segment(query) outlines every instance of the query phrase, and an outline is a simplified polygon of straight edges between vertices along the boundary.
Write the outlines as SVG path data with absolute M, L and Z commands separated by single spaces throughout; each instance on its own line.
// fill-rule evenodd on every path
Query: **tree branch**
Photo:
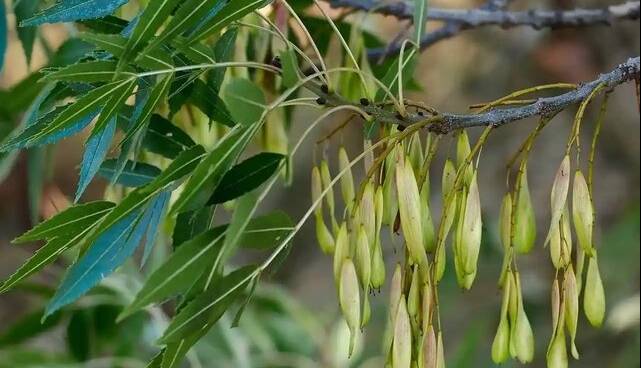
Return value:
M 634 57 L 619 65 L 611 71 L 601 75 L 595 80 L 581 84 L 575 89 L 560 95 L 535 99 L 533 103 L 523 106 L 498 107 L 481 114 L 467 114 L 437 113 L 429 117 L 419 113 L 409 113 L 404 117 L 400 116 L 398 112 L 389 110 L 377 105 L 361 105 L 348 101 L 339 95 L 330 91 L 326 93 L 323 88 L 314 83 L 308 83 L 306 86 L 310 91 L 319 96 L 319 101 L 329 106 L 357 106 L 373 118 L 375 122 L 390 124 L 397 124 L 402 127 L 406 127 L 418 123 L 430 121 L 426 129 L 441 134 L 447 134 L 458 129 L 482 126 L 492 126 L 496 127 L 535 116 L 552 116 L 558 112 L 582 101 L 594 90 L 601 85 L 605 86 L 604 91 L 609 90 L 621 84 L 640 78 L 641 70 L 639 57 Z
M 428 8 L 427 20 L 447 22 L 442 28 L 426 34 L 421 42 L 421 49 L 426 48 L 441 40 L 454 36 L 465 30 L 485 26 L 499 26 L 503 28 L 509 28 L 521 26 L 528 26 L 536 29 L 573 27 L 603 25 L 610 25 L 617 21 L 626 20 L 638 20 L 640 16 L 640 1 L 632 1 L 597 9 L 546 10 L 510 11 L 503 10 L 508 3 L 504 0 L 492 0 L 477 9 L 456 9 Z M 335 8 L 346 8 L 394 16 L 400 19 L 412 20 L 413 16 L 413 6 L 405 2 L 397 2 L 390 4 L 383 4 L 379 1 L 371 0 L 326 0 Z M 369 50 L 369 56 L 374 59 L 399 53 L 399 45 L 394 44 L 384 48 Z

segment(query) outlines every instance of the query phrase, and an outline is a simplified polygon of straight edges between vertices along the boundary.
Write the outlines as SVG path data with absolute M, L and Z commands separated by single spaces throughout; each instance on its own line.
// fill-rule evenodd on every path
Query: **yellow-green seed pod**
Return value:
M 320 164 L 320 169 L 321 181 L 323 189 L 327 191 L 324 198 L 326 204 L 327 204 L 329 215 L 331 221 L 333 233 L 336 234 L 338 231 L 338 225 L 336 221 L 335 214 L 335 207 L 334 192 L 331 183 L 332 179 L 327 160 L 323 159 Z
M 444 346 L 442 332 L 443 331 L 439 331 L 437 339 L 437 358 L 436 367 L 439 368 L 445 368 L 445 361 Z
M 408 251 L 412 264 L 417 264 L 425 270 L 427 270 L 427 257 L 425 252 L 421 216 L 420 196 L 413 171 L 407 159 L 401 156 L 396 165 L 396 183 L 401 225 Z
M 420 193 L 421 211 L 424 245 L 426 252 L 433 252 L 436 247 L 436 237 L 434 225 L 432 216 L 429 204 L 429 186 L 424 185 Z
M 570 219 L 570 215 L 567 205 L 562 215 L 560 223 L 561 231 L 560 229 L 561 239 L 561 255 L 564 265 L 569 265 L 571 262 L 572 253 L 573 249 L 573 242 L 571 228 Z
M 311 185 L 312 203 L 316 203 L 321 196 L 322 192 L 322 182 L 319 168 L 315 165 L 312 169 L 311 178 Z M 322 219 L 322 209 L 323 207 L 322 202 L 319 202 L 314 211 L 317 218 L 320 216 Z
M 360 294 L 358 280 L 355 267 L 352 261 L 348 258 L 343 263 L 341 270 L 339 293 L 339 302 L 344 317 L 350 330 L 351 336 L 349 350 L 349 356 L 351 356 L 354 348 L 355 339 L 356 339 L 360 325 L 361 320 L 360 311 Z
M 581 171 L 577 170 L 575 174 L 573 186 L 572 215 L 579 245 L 588 256 L 592 256 L 593 250 L 592 238 L 594 218 L 594 211 L 588 186 L 584 176 Z
M 430 324 L 427 328 L 423 336 L 422 345 L 420 352 L 421 357 L 419 361 L 419 367 L 424 368 L 436 368 L 437 360 L 437 341 L 433 326 Z
M 392 348 L 392 368 L 410 368 L 412 359 L 412 331 L 404 294 L 402 295 L 398 307 L 395 320 L 393 341 Z
M 375 241 L 378 241 L 380 238 L 380 232 L 382 227 L 384 216 L 384 195 L 382 186 L 377 186 L 374 196 L 375 220 Z
M 374 186 L 372 182 L 368 181 L 365 185 L 362 198 L 359 205 L 360 215 L 360 219 L 363 226 L 369 242 L 369 246 L 372 250 L 376 239 L 376 216 L 375 209 Z
M 401 265 L 397 263 L 395 267 L 393 275 L 391 280 L 390 293 L 389 306 L 390 316 L 393 320 L 395 318 L 399 302 L 403 293 L 403 274 Z
M 515 322 L 511 329 L 510 338 L 510 349 L 519 361 L 524 364 L 532 361 L 534 357 L 535 347 L 534 337 L 531 325 L 524 309 L 519 276 L 515 272 L 514 285 L 516 286 L 514 290 L 517 294 L 517 308 Z
M 595 327 L 599 327 L 602 325 L 605 315 L 606 306 L 604 289 L 597 261 L 596 252 L 593 257 L 589 258 L 587 274 L 585 283 L 584 296 L 584 311 L 587 318 L 591 325 Z
M 403 275 L 401 265 L 397 263 L 394 270 L 391 281 L 389 300 L 389 312 L 385 332 L 383 338 L 383 355 L 386 356 L 391 360 L 391 353 L 394 330 L 396 315 L 402 294 L 403 290 L 402 284 L 403 280 Z
M 446 257 L 445 246 L 437 246 L 437 252 L 435 262 L 435 267 L 436 271 L 435 278 L 437 282 L 441 280 L 444 274 L 446 266 Z
M 407 307 L 410 318 L 415 322 L 420 319 L 420 303 L 421 299 L 420 296 L 421 284 L 418 269 L 417 271 L 417 266 L 414 266 L 414 270 L 412 273 L 412 277 L 408 294 L 407 301 Z
M 316 232 L 317 240 L 319 244 L 322 251 L 326 254 L 333 254 L 335 246 L 334 240 L 330 231 L 323 220 L 322 216 L 317 215 L 315 221 L 316 219 Z
M 499 325 L 492 345 L 492 359 L 496 364 L 500 364 L 506 361 L 510 356 L 510 328 L 508 312 L 509 312 L 510 296 L 511 291 L 510 288 L 511 283 L 508 282 L 504 288 L 503 293 L 502 305 L 501 308 Z
M 564 311 L 561 311 L 561 300 L 559 282 L 555 277 L 551 290 L 551 305 L 552 321 L 553 331 L 555 331 L 559 328 L 558 323 L 560 319 L 562 312 L 564 313 Z
M 364 328 L 369 321 L 371 317 L 371 308 L 369 300 L 369 293 L 365 291 L 363 301 L 363 308 L 361 324 L 361 329 Z
M 565 266 L 563 259 L 561 255 L 562 251 L 562 247 L 561 228 L 557 226 L 553 231 L 549 241 L 550 258 L 556 270 L 560 269 Z
M 534 246 L 536 238 L 536 220 L 528 183 L 527 162 L 524 161 L 521 165 L 521 173 L 518 182 L 515 199 L 516 199 L 514 218 L 514 227 L 512 230 L 512 243 L 517 252 L 524 254 L 530 252 Z
M 372 256 L 371 277 L 370 281 L 373 288 L 378 289 L 384 284 L 386 275 L 385 266 L 383 255 L 382 248 L 380 241 L 378 241 L 374 248 L 374 252 Z
M 443 201 L 445 201 L 448 195 L 454 188 L 455 181 L 456 175 L 456 169 L 452 161 L 447 159 L 444 166 L 442 180 L 442 191 Z
M 548 244 L 555 227 L 558 227 L 564 209 L 566 205 L 570 181 L 570 160 L 569 155 L 566 155 L 557 171 L 551 193 L 551 215 L 550 228 L 546 237 L 545 244 Z
M 465 205 L 465 212 L 463 224 L 463 229 L 461 241 L 462 248 L 465 249 L 463 260 L 465 261 L 463 265 L 466 274 L 471 274 L 476 272 L 479 253 L 480 249 L 482 232 L 482 226 L 481 209 L 479 188 L 478 188 L 476 171 L 474 172 L 469 187 Z
M 499 219 L 499 229 L 500 239 L 503 246 L 504 250 L 508 251 L 507 250 L 511 245 L 511 233 L 512 211 L 512 197 L 509 192 L 504 195 L 501 206 L 500 210 Z
M 473 174 L 473 167 L 466 162 L 468 157 L 471 153 L 471 149 L 470 145 L 469 138 L 466 131 L 462 130 L 457 137 L 457 165 L 459 169 L 462 165 L 466 166 L 464 170 L 464 183 L 468 186 L 471 182 Z
M 352 173 L 350 166 L 350 161 L 345 147 L 341 146 L 339 149 L 338 153 L 339 171 L 341 172 L 346 171 L 340 179 L 341 192 L 345 205 L 352 203 L 355 197 L 354 181 Z
M 418 176 L 421 169 L 424 158 L 423 155 L 423 151 L 420 136 L 418 132 L 417 132 L 412 135 L 409 142 L 408 153 L 409 159 L 413 169 L 416 176 Z
M 424 334 L 428 332 L 428 327 L 432 324 L 431 320 L 432 318 L 433 304 L 434 302 L 432 285 L 428 282 L 423 284 L 423 290 L 422 295 L 421 308 L 422 330 Z
M 342 264 L 346 259 L 350 258 L 350 246 L 349 237 L 347 229 L 347 225 L 344 221 L 340 227 L 338 233 L 336 237 L 334 256 L 333 261 L 333 266 L 334 276 L 338 286 L 340 275 Z
M 492 344 L 492 358 L 493 362 L 497 364 L 501 364 L 505 362 L 510 357 L 509 346 L 509 339 L 510 331 L 508 317 L 503 317 L 505 318 L 501 318 Z
M 371 273 L 371 258 L 369 246 L 369 241 L 364 226 L 361 225 L 358 230 L 356 249 L 355 263 L 360 282 L 366 294 L 368 293 Z
M 570 266 L 565 270 L 563 287 L 564 293 L 565 315 L 565 324 L 570 336 L 571 352 L 574 359 L 579 359 L 579 354 L 575 343 L 577 330 L 579 311 L 579 296 L 577 288 L 576 277 L 571 266 Z
M 567 354 L 565 332 L 561 327 L 557 332 L 550 344 L 547 354 L 546 359 L 548 368 L 568 368 L 568 359 Z
M 383 216 L 383 223 L 393 228 L 398 211 L 397 195 L 395 185 L 395 175 L 396 153 L 398 146 L 394 146 L 385 160 L 385 177 L 383 183 L 383 193 L 384 203 L 383 207 L 384 211 Z

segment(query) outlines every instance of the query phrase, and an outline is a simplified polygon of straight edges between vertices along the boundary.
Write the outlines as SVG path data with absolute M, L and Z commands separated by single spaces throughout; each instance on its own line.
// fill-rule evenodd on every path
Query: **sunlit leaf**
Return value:
M 158 168 L 149 164 L 127 160 L 123 169 L 115 180 L 114 183 L 127 187 L 139 187 L 147 184 L 154 180 L 162 171 Z M 98 172 L 99 175 L 112 181 L 117 173 L 116 168 L 117 161 L 114 159 L 104 161 Z
M 249 125 L 259 121 L 265 109 L 266 101 L 265 97 L 261 89 L 250 80 L 242 78 L 236 78 L 231 80 L 224 90 L 224 99 L 228 108 L 233 116 L 234 120 L 243 125 Z
M 60 2 L 28 19 L 21 22 L 20 26 L 33 26 L 48 23 L 68 22 L 87 19 L 97 18 L 109 15 L 129 0 L 61 0 Z
M 110 122 L 103 128 L 101 132 L 89 138 L 86 143 L 80 170 L 80 177 L 75 196 L 75 203 L 79 200 L 85 190 L 95 175 L 99 170 L 106 156 L 116 130 L 116 120 L 112 118 Z

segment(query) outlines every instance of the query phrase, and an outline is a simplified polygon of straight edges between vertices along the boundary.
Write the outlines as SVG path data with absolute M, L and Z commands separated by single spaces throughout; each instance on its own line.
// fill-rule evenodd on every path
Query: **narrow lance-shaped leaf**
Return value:
M 214 258 L 221 249 L 224 236 L 224 228 L 219 227 L 207 231 L 197 236 L 179 247 L 164 264 L 159 267 L 148 279 L 131 304 L 124 309 L 119 318 L 121 319 L 152 303 L 161 302 L 171 296 L 189 289 L 194 280 L 200 276 L 209 262 Z
M 101 165 L 105 158 L 116 130 L 116 121 L 113 117 L 110 122 L 103 128 L 101 132 L 89 138 L 86 143 L 80 171 L 80 177 L 75 197 L 75 202 L 78 202 L 83 193 L 95 175 L 99 170 Z
M 425 24 L 427 16 L 427 4 L 428 0 L 414 0 L 414 13 L 413 18 L 415 31 L 414 34 L 414 41 L 418 47 L 420 44 L 423 36 L 425 32 Z
M 240 78 L 235 78 L 228 83 L 224 90 L 224 99 L 235 121 L 243 125 L 248 125 L 256 123 L 261 117 L 265 108 L 266 102 L 265 97 L 261 89 L 254 83 L 248 79 Z
M 285 156 L 280 154 L 265 152 L 254 156 L 238 164 L 229 170 L 224 176 L 209 200 L 207 204 L 223 203 L 236 198 L 256 188 L 269 179 L 278 169 Z
M 114 180 L 115 183 L 126 187 L 139 187 L 147 184 L 154 180 L 161 172 L 160 169 L 152 165 L 140 162 L 130 161 L 132 160 L 126 161 L 123 169 L 117 177 L 115 178 L 117 172 L 116 169 L 116 160 L 114 159 L 104 161 L 97 173 L 100 176 L 109 180 Z
M 113 81 L 116 74 L 116 62 L 105 60 L 96 60 L 98 61 L 93 61 L 74 64 L 58 69 L 54 69 L 51 71 L 45 70 L 46 73 L 43 79 L 52 81 L 81 82 L 93 83 L 98 82 L 108 82 Z M 129 70 L 120 74 L 120 79 L 135 77 L 133 71 Z
M 38 8 L 39 2 L 38 0 L 13 0 L 13 8 L 16 19 L 16 32 L 20 41 L 28 64 L 30 64 L 33 47 L 36 36 L 37 28 L 35 27 L 20 27 L 19 24 L 24 20 L 34 15 Z
M 200 0 L 187 0 L 182 3 L 167 26 L 165 27 L 163 32 L 150 43 L 148 47 L 143 50 L 142 54 L 146 53 L 150 50 L 156 48 L 164 42 L 188 30 L 193 27 L 204 17 L 211 11 L 218 11 L 225 6 L 228 0 L 210 0 L 206 1 Z
M 196 145 L 190 136 L 181 129 L 160 115 L 152 115 L 145 135 L 142 142 L 142 147 L 149 151 L 163 156 L 172 159 L 179 155 L 183 151 L 184 151 Z
M 192 176 L 185 186 L 180 196 L 176 201 L 172 210 L 173 213 L 196 209 L 206 203 L 212 190 L 217 187 L 224 174 L 234 163 L 256 132 L 260 124 L 254 124 L 253 126 L 235 129 L 227 134 L 203 160 L 194 171 Z
M 121 6 L 125 4 L 128 0 L 62 0 L 53 6 L 32 17 L 21 22 L 20 26 L 33 26 L 48 23 L 69 22 L 81 20 L 97 18 L 109 15 Z
M 190 42 L 194 43 L 206 38 L 216 33 L 233 22 L 243 17 L 253 11 L 269 4 L 272 0 L 232 0 L 225 6 L 214 16 L 199 28 L 190 38 Z
M 160 341 L 162 343 L 167 343 L 181 340 L 202 329 L 202 325 L 215 323 L 227 309 L 233 300 L 243 292 L 254 276 L 256 270 L 256 266 L 246 266 L 231 273 L 223 278 L 213 287 L 200 295 L 180 311 L 172 321 L 164 333 Z
M 112 226 L 106 228 L 96 240 L 75 264 L 69 269 L 60 286 L 46 308 L 45 317 L 80 297 L 117 268 L 133 253 L 143 237 L 152 219 L 153 199 L 146 208 L 133 211 L 127 216 Z
M 148 259 L 158 236 L 158 228 L 166 211 L 171 194 L 170 190 L 159 193 L 159 194 L 150 205 L 150 219 L 146 234 L 142 260 L 142 265 L 144 265 Z
M 162 25 L 180 2 L 179 0 L 159 0 L 148 2 L 146 7 L 138 19 L 132 31 L 126 44 L 125 49 L 121 56 L 121 62 L 126 62 L 131 56 L 135 52 L 139 49 L 154 36 L 156 32 Z
M 82 238 L 87 235 L 94 225 L 114 207 L 113 203 L 100 201 L 72 207 L 45 221 L 15 240 L 14 243 L 19 243 L 44 239 L 48 240 L 47 244 L 42 247 L 13 274 L 0 285 L 0 293 L 9 290 L 19 282 L 33 274 L 52 262 L 63 252 L 79 243 Z
M 169 188 L 174 183 L 192 172 L 204 155 L 204 149 L 200 146 L 195 146 L 178 155 L 170 165 L 153 181 L 147 185 L 139 188 L 128 194 L 117 207 L 112 210 L 100 223 L 100 229 L 108 229 L 134 213 L 144 206 L 158 193 Z M 98 239 L 105 230 L 92 233 L 90 237 L 83 243 L 85 247 Z
M 226 31 L 218 40 L 215 45 L 214 50 L 215 60 L 220 63 L 229 61 L 232 59 L 238 31 L 238 27 L 233 27 Z M 207 76 L 207 82 L 213 89 L 220 90 L 222 84 L 226 73 L 227 68 L 215 68 L 210 70 Z

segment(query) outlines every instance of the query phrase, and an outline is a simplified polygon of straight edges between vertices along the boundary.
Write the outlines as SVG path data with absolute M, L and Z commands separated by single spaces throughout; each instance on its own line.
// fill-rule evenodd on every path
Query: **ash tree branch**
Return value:
M 398 112 L 388 110 L 376 105 L 362 106 L 346 100 L 338 94 L 331 92 L 327 93 L 318 85 L 314 83 L 307 83 L 306 88 L 318 96 L 328 106 L 344 106 L 348 105 L 357 106 L 364 111 L 378 123 L 387 124 L 397 124 L 402 127 L 407 127 L 411 125 L 428 121 L 427 129 L 439 134 L 447 134 L 455 130 L 483 126 L 491 126 L 498 127 L 534 116 L 552 116 L 561 111 L 586 99 L 597 87 L 604 85 L 604 91 L 612 89 L 624 83 L 641 78 L 640 57 L 634 57 L 619 65 L 611 71 L 601 75 L 595 80 L 583 83 L 573 90 L 556 96 L 540 98 L 531 104 L 523 106 L 498 107 L 481 114 L 472 114 L 436 113 L 430 117 L 417 113 L 409 113 L 404 117 L 399 116 Z
M 640 57 L 629 59 L 609 72 L 601 75 L 595 80 L 581 84 L 575 89 L 563 94 L 551 97 L 540 98 L 530 105 L 505 108 L 496 108 L 485 113 L 473 115 L 442 114 L 442 119 L 428 128 L 433 131 L 446 133 L 456 129 L 480 126 L 493 126 L 497 127 L 534 116 L 551 116 L 568 107 L 579 103 L 586 99 L 592 91 L 603 84 L 606 90 L 612 89 L 616 86 L 640 78 Z
M 610 25 L 618 21 L 640 19 L 640 1 L 632 1 L 597 9 L 547 10 L 506 11 L 507 1 L 503 0 L 490 0 L 484 5 L 475 9 L 455 9 L 433 8 L 428 9 L 427 19 L 433 21 L 443 21 L 447 23 L 441 28 L 425 35 L 421 43 L 421 48 L 426 48 L 441 40 L 452 37 L 465 30 L 486 26 L 499 26 L 505 29 L 520 26 L 528 26 L 538 30 L 545 28 L 555 29 L 560 28 L 605 25 Z M 339 8 L 347 8 L 393 16 L 402 19 L 411 20 L 413 16 L 413 6 L 405 2 L 397 2 L 389 4 L 384 4 L 377 0 L 327 0 L 332 7 Z M 371 50 L 369 54 L 371 58 L 378 58 L 398 53 L 400 47 L 396 44 L 389 47 Z

